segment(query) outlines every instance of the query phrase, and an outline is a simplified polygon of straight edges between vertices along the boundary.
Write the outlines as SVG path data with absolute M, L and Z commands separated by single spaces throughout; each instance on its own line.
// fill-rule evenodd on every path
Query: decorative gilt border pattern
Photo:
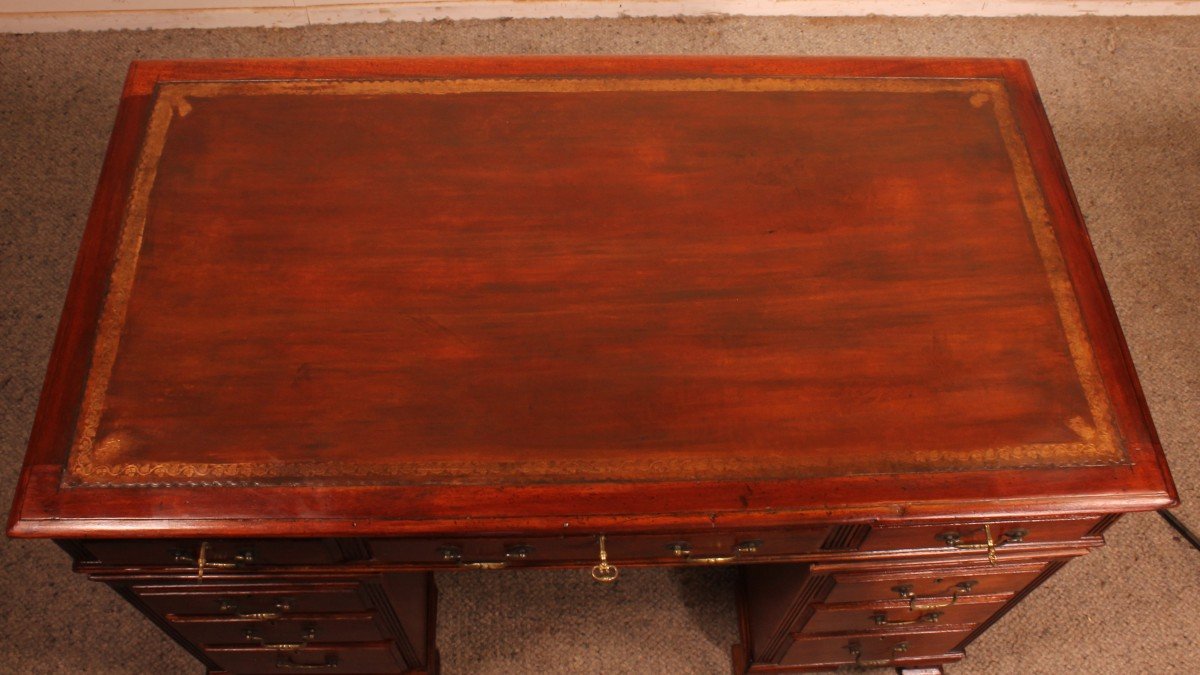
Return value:
M 905 452 L 902 460 L 885 460 L 871 471 L 855 471 L 807 456 L 780 456 L 775 463 L 760 455 L 752 460 L 733 456 L 688 462 L 688 479 L 723 478 L 742 469 L 762 478 L 785 478 L 809 475 L 888 473 L 919 469 L 964 470 L 1094 466 L 1126 463 L 1099 371 L 1035 172 L 1003 82 L 995 79 L 752 77 L 613 78 L 522 77 L 463 79 L 215 81 L 160 83 L 140 152 L 122 226 L 109 291 L 104 303 L 80 415 L 63 483 L 92 486 L 180 486 L 282 484 L 324 479 L 336 484 L 407 483 L 487 483 L 501 481 L 681 479 L 672 460 L 551 460 L 495 463 L 484 467 L 472 462 L 434 462 L 419 464 L 348 463 L 328 461 L 297 462 L 112 464 L 97 458 L 97 434 L 132 289 L 158 163 L 172 119 L 191 112 L 189 99 L 230 95 L 351 95 L 368 96 L 406 94 L 447 95 L 480 92 L 570 93 L 628 91 L 665 92 L 879 92 L 905 94 L 960 92 L 977 108 L 990 101 L 1014 171 L 1017 187 L 1050 283 L 1073 360 L 1094 424 L 1071 420 L 1080 442 L 1021 445 L 948 451 L 919 449 Z M 119 454 L 120 437 L 103 440 L 119 447 L 106 448 L 102 455 Z

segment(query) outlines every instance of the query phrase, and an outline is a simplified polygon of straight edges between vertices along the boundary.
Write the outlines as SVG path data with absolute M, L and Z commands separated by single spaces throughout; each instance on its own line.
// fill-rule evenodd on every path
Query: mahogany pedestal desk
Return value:
M 681 58 L 507 58 L 137 62 L 132 66 L 60 325 L 8 533 L 56 539 L 83 573 L 112 587 L 216 673 L 436 673 L 434 570 L 580 566 L 607 583 L 627 565 L 741 565 L 740 644 L 732 649 L 735 673 L 809 672 L 851 664 L 937 669 L 1064 563 L 1102 544 L 1101 534 L 1121 513 L 1172 506 L 1177 498 L 1078 209 L 1026 63 L 1012 60 Z

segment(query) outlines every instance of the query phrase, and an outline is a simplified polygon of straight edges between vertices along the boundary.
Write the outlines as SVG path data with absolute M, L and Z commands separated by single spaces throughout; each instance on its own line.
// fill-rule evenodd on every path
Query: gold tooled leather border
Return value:
M 335 484 L 500 483 L 570 480 L 594 481 L 681 479 L 722 479 L 736 474 L 767 479 L 837 474 L 856 475 L 928 470 L 940 471 L 1091 466 L 1126 463 L 1108 398 L 1036 174 L 1003 81 L 973 78 L 846 78 L 749 76 L 660 78 L 607 77 L 587 78 L 518 77 L 382 80 L 299 80 L 167 82 L 158 85 L 128 199 L 110 283 L 101 316 L 81 408 L 63 481 L 68 486 L 174 486 L 275 484 L 316 480 Z M 136 273 L 150 197 L 171 120 L 191 113 L 190 99 L 228 95 L 383 95 L 406 94 L 447 95 L 478 92 L 526 92 L 555 93 L 608 91 L 689 92 L 805 92 L 964 93 L 971 106 L 991 105 L 1014 171 L 1016 184 L 1052 290 L 1071 355 L 1092 416 L 1091 424 L 1075 418 L 1071 425 L 1081 439 L 1077 442 L 950 450 L 912 449 L 900 460 L 886 458 L 866 472 L 802 454 L 772 456 L 687 458 L 687 476 L 679 476 L 679 464 L 671 460 L 617 459 L 499 462 L 483 466 L 474 462 L 358 463 L 327 461 L 228 463 L 126 463 L 97 460 L 97 435 Z M 102 439 L 105 457 L 120 456 L 120 437 Z

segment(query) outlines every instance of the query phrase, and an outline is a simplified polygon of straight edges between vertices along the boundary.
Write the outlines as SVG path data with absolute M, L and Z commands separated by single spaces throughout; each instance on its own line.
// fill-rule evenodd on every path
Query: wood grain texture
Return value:
M 1004 91 L 996 82 L 925 79 L 512 79 L 163 85 L 151 116 L 102 321 L 70 469 L 80 482 L 165 484 L 332 478 L 423 483 L 767 477 L 1116 462 L 1123 459 L 1040 199 L 1015 134 Z
M 1028 70 L 1014 60 L 541 59 L 164 62 L 135 64 L 64 317 L 11 526 L 15 533 L 166 531 L 202 532 L 236 520 L 245 534 L 337 534 L 348 522 L 378 532 L 712 525 L 721 518 L 781 525 L 839 515 L 850 519 L 1118 511 L 1170 504 L 1175 494 Z

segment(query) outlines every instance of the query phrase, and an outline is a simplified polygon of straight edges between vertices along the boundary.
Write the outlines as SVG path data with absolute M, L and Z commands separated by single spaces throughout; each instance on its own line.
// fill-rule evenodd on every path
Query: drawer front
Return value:
M 839 573 L 834 575 L 835 585 L 825 599 L 825 603 L 839 603 L 890 600 L 914 600 L 917 605 L 935 604 L 956 597 L 967 595 L 1012 594 L 1024 589 L 1045 570 L 1047 562 L 1033 562 L 1020 564 L 977 567 L 932 568 L 915 571 L 856 573 Z
M 205 648 L 204 653 L 224 670 L 241 675 L 255 675 L 304 672 L 317 673 L 324 672 L 366 674 L 401 673 L 406 671 L 403 660 L 390 642 L 339 644 L 333 643 L 313 644 L 301 648 L 287 650 L 253 647 L 227 647 Z
M 782 659 L 782 665 L 809 666 L 832 666 L 855 664 L 867 667 L 880 667 L 904 660 L 938 656 L 950 652 L 969 635 L 970 629 L 958 631 L 909 633 L 861 634 L 833 637 L 796 637 Z
M 404 538 L 372 539 L 369 543 L 374 559 L 384 562 L 426 565 L 440 565 L 465 567 L 482 566 L 500 567 L 521 564 L 581 562 L 595 558 L 598 550 L 595 538 L 587 536 L 528 538 Z
M 608 538 L 609 557 L 614 560 L 668 560 L 696 564 L 747 563 L 756 559 L 813 553 L 820 550 L 828 531 L 826 527 L 734 532 L 711 532 L 647 535 L 615 535 Z
M 1086 536 L 1095 528 L 1102 525 L 1103 518 L 1087 519 L 981 522 L 941 525 L 901 526 L 896 527 L 878 526 L 871 529 L 862 544 L 860 550 L 867 551 L 929 549 L 941 549 L 952 550 L 964 548 L 978 552 L 986 552 L 986 537 L 985 524 L 990 531 L 997 552 L 1003 551 L 1006 546 L 1035 543 L 1072 542 Z
M 281 648 L 312 643 L 333 643 L 386 641 L 388 637 L 378 624 L 372 611 L 346 614 L 286 614 L 275 620 L 248 619 L 224 615 L 173 615 L 168 619 L 174 628 L 191 642 L 203 646 L 221 645 L 230 646 L 255 646 L 267 648 Z
M 342 562 L 345 557 L 335 539 L 262 539 L 250 540 L 222 539 L 215 540 L 157 539 L 153 540 L 87 540 L 79 542 L 80 546 L 99 563 L 109 565 L 166 566 L 181 566 L 194 567 L 198 565 L 203 547 L 204 558 L 210 569 L 249 568 L 256 566 L 277 566 L 320 565 Z
M 296 614 L 365 612 L 373 605 L 363 593 L 359 584 L 354 582 L 326 582 L 319 585 L 299 584 L 255 583 L 194 586 L 190 585 L 135 585 L 131 589 L 151 609 L 170 618 L 189 615 L 214 615 L 253 620 L 275 620 Z
M 801 632 L 805 634 L 861 631 L 934 626 L 975 626 L 985 621 L 1003 608 L 1008 599 L 1005 595 L 960 598 L 922 605 L 912 604 L 901 601 L 881 603 L 841 605 L 817 604 L 809 619 L 803 624 Z
M 606 548 L 609 559 L 615 562 L 676 561 L 682 564 L 708 564 L 752 562 L 757 558 L 768 558 L 819 552 L 829 531 L 825 526 L 768 531 L 679 533 L 636 535 L 606 535 Z M 599 549 L 598 537 L 587 535 L 527 539 L 505 538 L 446 538 L 376 539 L 369 541 L 373 557 L 382 562 L 469 567 L 496 567 L 547 564 L 592 564 L 598 559 Z

